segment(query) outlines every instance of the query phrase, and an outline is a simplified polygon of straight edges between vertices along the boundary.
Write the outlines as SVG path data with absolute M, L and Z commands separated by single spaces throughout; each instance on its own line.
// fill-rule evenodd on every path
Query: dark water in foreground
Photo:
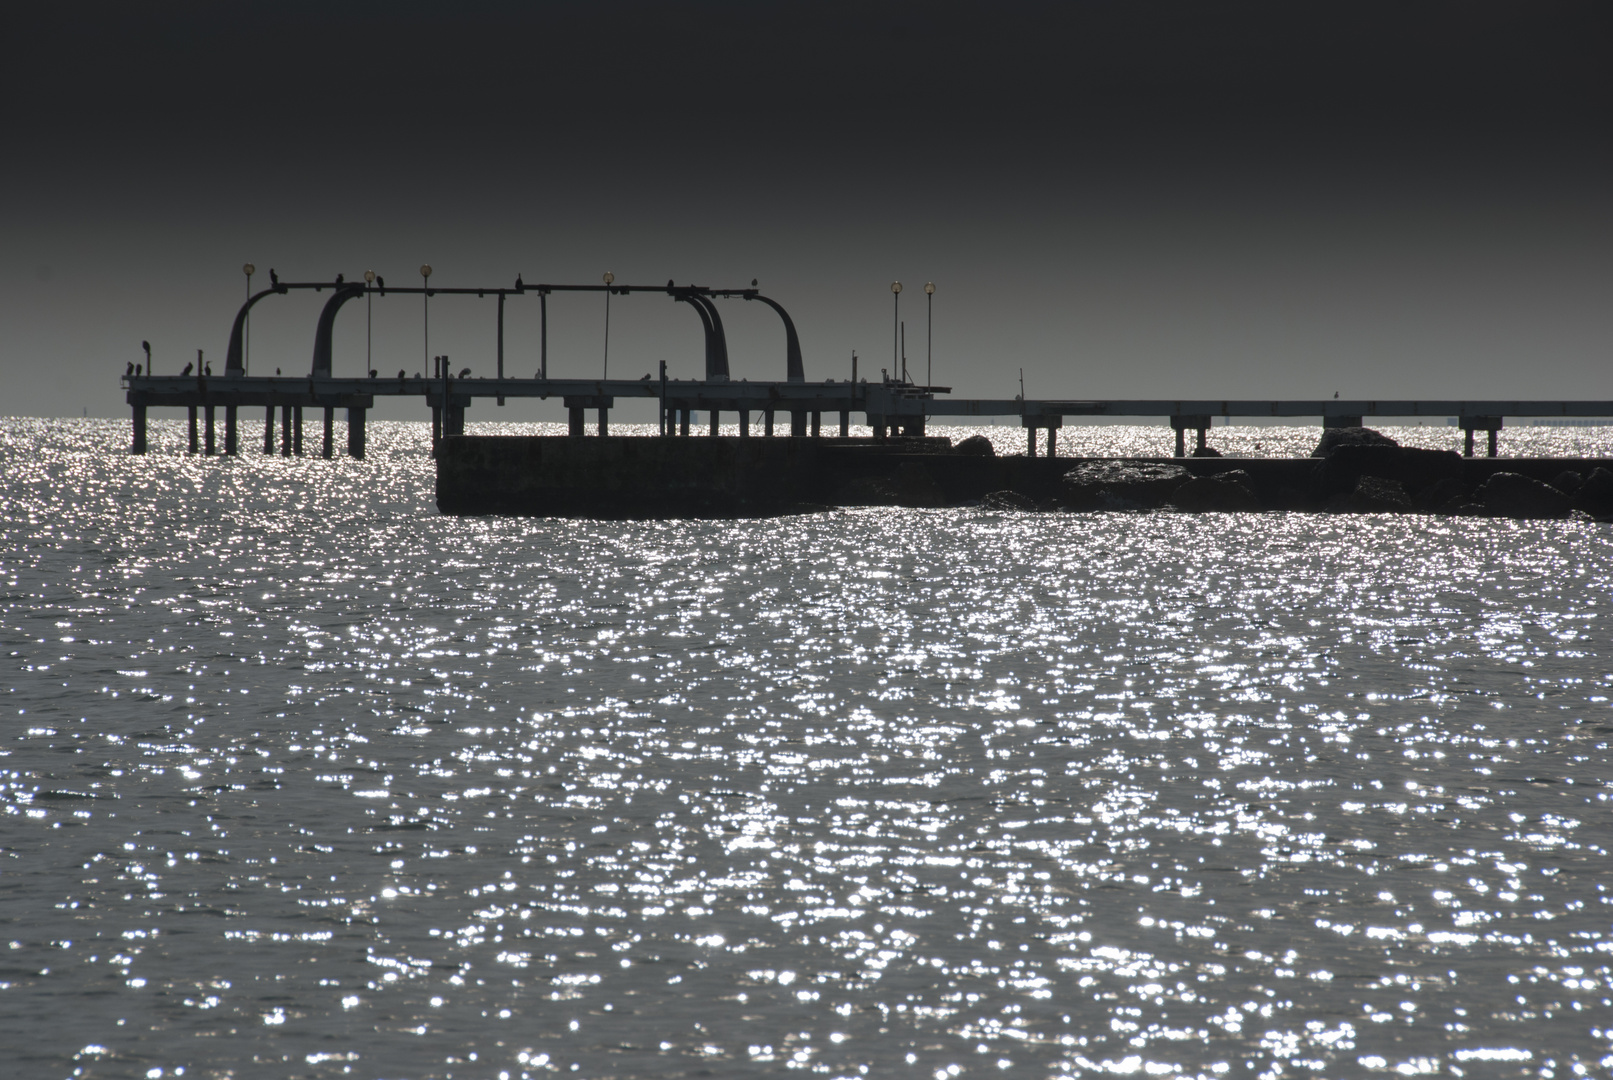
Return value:
M 442 518 L 434 512 L 421 425 L 377 425 L 371 461 L 129 459 L 122 423 L 0 420 L 0 616 L 6 661 L 0 748 L 0 1055 L 7 1077 L 164 1077 L 871 1076 L 1577 1076 L 1613 1070 L 1613 939 L 1609 890 L 1613 533 L 1607 525 L 1402 517 L 849 511 L 771 521 L 618 523 Z M 1507 433 L 1540 453 L 1605 442 L 1607 430 Z M 1311 441 L 1315 434 L 1252 429 L 1225 439 Z

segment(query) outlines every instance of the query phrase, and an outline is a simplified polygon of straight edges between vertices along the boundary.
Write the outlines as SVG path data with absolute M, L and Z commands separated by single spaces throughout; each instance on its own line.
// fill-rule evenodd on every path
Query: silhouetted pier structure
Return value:
M 655 400 L 661 435 L 689 437 L 693 412 L 708 413 L 712 437 L 719 434 L 722 413 L 734 414 L 741 438 L 749 437 L 756 421 L 763 437 L 774 436 L 783 415 L 791 437 L 822 438 L 824 414 L 838 421 L 838 437 L 849 438 L 852 413 L 862 413 L 876 440 L 923 436 L 930 417 L 1018 417 L 1027 432 L 1028 456 L 1037 457 L 1040 432 L 1045 432 L 1046 455 L 1055 456 L 1057 433 L 1067 420 L 1166 418 L 1176 433 L 1175 456 L 1186 456 L 1189 430 L 1201 451 L 1214 418 L 1321 420 L 1325 427 L 1356 427 L 1373 418 L 1455 418 L 1465 433 L 1466 456 L 1473 456 L 1475 432 L 1486 432 L 1488 457 L 1496 457 L 1504 418 L 1580 418 L 1613 416 L 1613 400 L 1163 400 L 949 399 L 949 387 L 916 385 L 888 377 L 876 382 L 853 379 L 807 382 L 797 330 L 786 309 L 754 288 L 720 289 L 696 285 L 526 284 L 498 287 L 391 287 L 376 281 L 280 282 L 271 270 L 272 286 L 249 297 L 234 320 L 223 375 L 215 376 L 200 362 L 194 374 L 154 375 L 145 370 L 123 376 L 133 419 L 132 453 L 148 450 L 147 413 L 150 408 L 186 408 L 191 453 L 217 453 L 217 411 L 223 411 L 223 454 L 240 453 L 242 409 L 264 409 L 263 454 L 303 455 L 305 409 L 322 412 L 322 456 L 332 458 L 335 410 L 347 412 L 347 454 L 364 457 L 366 416 L 377 397 L 422 397 L 431 410 L 434 448 L 442 438 L 464 434 L 465 410 L 478 398 L 560 398 L 568 411 L 570 436 L 588 436 L 587 412 L 597 414 L 596 434 L 609 435 L 609 413 L 620 400 Z M 558 379 L 548 377 L 547 296 L 559 292 L 660 293 L 694 309 L 706 338 L 703 379 L 669 379 L 663 361 L 657 379 Z M 336 315 L 347 302 L 365 295 L 396 295 L 493 297 L 498 317 L 494 376 L 455 377 L 446 357 L 435 358 L 433 372 L 390 376 L 371 370 L 361 377 L 334 376 L 332 341 Z M 308 290 L 332 292 L 317 320 L 310 371 L 306 376 L 251 376 L 243 364 L 246 321 L 252 308 L 267 297 Z M 780 315 L 785 332 L 784 380 L 732 380 L 719 298 L 760 302 Z M 512 378 L 505 373 L 504 314 L 508 298 L 536 296 L 542 312 L 538 371 L 533 378 Z

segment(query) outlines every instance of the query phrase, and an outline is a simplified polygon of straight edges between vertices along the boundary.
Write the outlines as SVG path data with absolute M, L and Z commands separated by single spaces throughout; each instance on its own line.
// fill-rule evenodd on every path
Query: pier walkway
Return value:
M 837 419 L 839 437 L 848 437 L 852 413 L 862 413 L 875 438 L 923 436 L 930 417 L 1020 417 L 1030 457 L 1037 456 L 1040 432 L 1045 432 L 1046 454 L 1055 455 L 1057 432 L 1068 420 L 1160 418 L 1176 430 L 1176 457 L 1188 455 L 1187 431 L 1203 450 L 1213 419 L 1320 419 L 1324 427 L 1356 427 L 1370 418 L 1453 418 L 1465 432 L 1466 456 L 1473 456 L 1475 432 L 1486 432 L 1488 457 L 1498 454 L 1498 435 L 1507 418 L 1613 418 L 1613 400 L 1382 400 L 952 399 L 949 387 L 917 385 L 895 379 L 857 380 L 855 358 L 851 380 L 807 382 L 795 324 L 782 306 L 753 288 L 721 289 L 668 282 L 665 286 L 525 284 L 484 288 L 388 287 L 380 277 L 372 281 L 280 282 L 271 270 L 272 286 L 249 297 L 234 320 L 224 374 L 215 377 L 199 358 L 194 372 L 159 376 L 132 365 L 122 379 L 133 415 L 132 453 L 148 450 L 147 415 L 150 408 L 186 408 L 191 453 L 218 453 L 218 413 L 222 411 L 222 453 L 241 452 L 241 410 L 263 408 L 262 452 L 303 455 L 305 409 L 322 412 L 322 456 L 332 457 L 335 410 L 347 412 L 347 453 L 364 457 L 366 416 L 377 397 L 420 397 L 431 410 L 434 448 L 443 437 L 464 434 L 465 409 L 477 398 L 560 398 L 568 410 L 570 435 L 585 438 L 591 410 L 597 435 L 609 435 L 609 414 L 619 400 L 654 399 L 662 435 L 690 436 L 692 413 L 708 413 L 711 435 L 718 435 L 722 413 L 734 414 L 741 437 L 750 437 L 754 418 L 763 437 L 775 435 L 777 417 L 787 417 L 791 437 L 823 437 L 823 415 Z M 559 379 L 547 377 L 547 296 L 555 292 L 660 293 L 695 309 L 705 336 L 705 371 L 702 379 L 671 379 L 660 363 L 659 377 L 632 379 Z M 446 356 L 434 358 L 433 372 L 391 376 L 372 370 L 360 378 L 334 376 L 332 337 L 337 312 L 352 298 L 393 294 L 491 297 L 496 301 L 497 341 L 492 377 L 454 376 Z M 244 361 L 247 318 L 252 307 L 270 296 L 331 289 L 316 326 L 311 369 L 306 377 L 248 375 Z M 785 332 L 785 378 L 778 381 L 731 379 L 725 332 L 716 299 L 759 301 L 780 315 Z M 537 375 L 530 379 L 505 375 L 504 310 L 509 297 L 537 296 L 542 316 Z

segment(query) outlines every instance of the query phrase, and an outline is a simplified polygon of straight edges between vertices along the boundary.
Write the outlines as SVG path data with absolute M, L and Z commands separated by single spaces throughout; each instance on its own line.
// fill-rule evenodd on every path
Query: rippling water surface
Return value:
M 181 456 L 178 427 L 158 425 L 159 454 L 126 456 L 126 422 L 0 420 L 0 614 L 6 660 L 0 750 L 0 1048 L 13 1076 L 284 1077 L 753 1076 L 1066 1076 L 1606 1075 L 1613 1066 L 1613 934 L 1609 934 L 1613 535 L 1607 525 L 1386 516 L 1109 514 L 1014 515 L 973 510 L 853 510 L 765 521 L 628 523 L 444 518 L 434 512 L 423 425 L 375 425 L 369 462 Z M 1065 429 L 1062 447 L 1164 450 L 1163 429 Z M 1315 430 L 1216 429 L 1212 444 L 1303 453 Z M 1609 429 L 1505 432 L 1511 446 L 1605 452 Z M 1396 434 L 1450 446 L 1460 433 L 1427 427 Z

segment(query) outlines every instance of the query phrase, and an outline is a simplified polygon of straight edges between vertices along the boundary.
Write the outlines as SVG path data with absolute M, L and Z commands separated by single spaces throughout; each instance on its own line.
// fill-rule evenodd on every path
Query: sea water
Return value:
M 19 1077 L 1054 1076 L 1606 1076 L 1613 1066 L 1609 741 L 1613 741 L 1613 529 L 1606 525 L 1428 517 L 858 509 L 754 521 L 605 522 L 439 516 L 424 425 L 373 424 L 369 460 L 188 457 L 179 424 L 156 422 L 151 456 L 129 456 L 127 422 L 0 420 L 0 623 L 5 659 L 0 765 L 0 1074 Z M 1060 452 L 1169 453 L 1168 428 L 1065 428 Z M 1506 430 L 1513 453 L 1610 453 L 1613 428 Z M 1236 428 L 1210 434 L 1227 451 L 1306 454 L 1316 429 Z M 1407 444 L 1457 446 L 1458 430 L 1388 429 Z M 998 428 L 1001 452 L 1022 450 L 1022 431 Z

